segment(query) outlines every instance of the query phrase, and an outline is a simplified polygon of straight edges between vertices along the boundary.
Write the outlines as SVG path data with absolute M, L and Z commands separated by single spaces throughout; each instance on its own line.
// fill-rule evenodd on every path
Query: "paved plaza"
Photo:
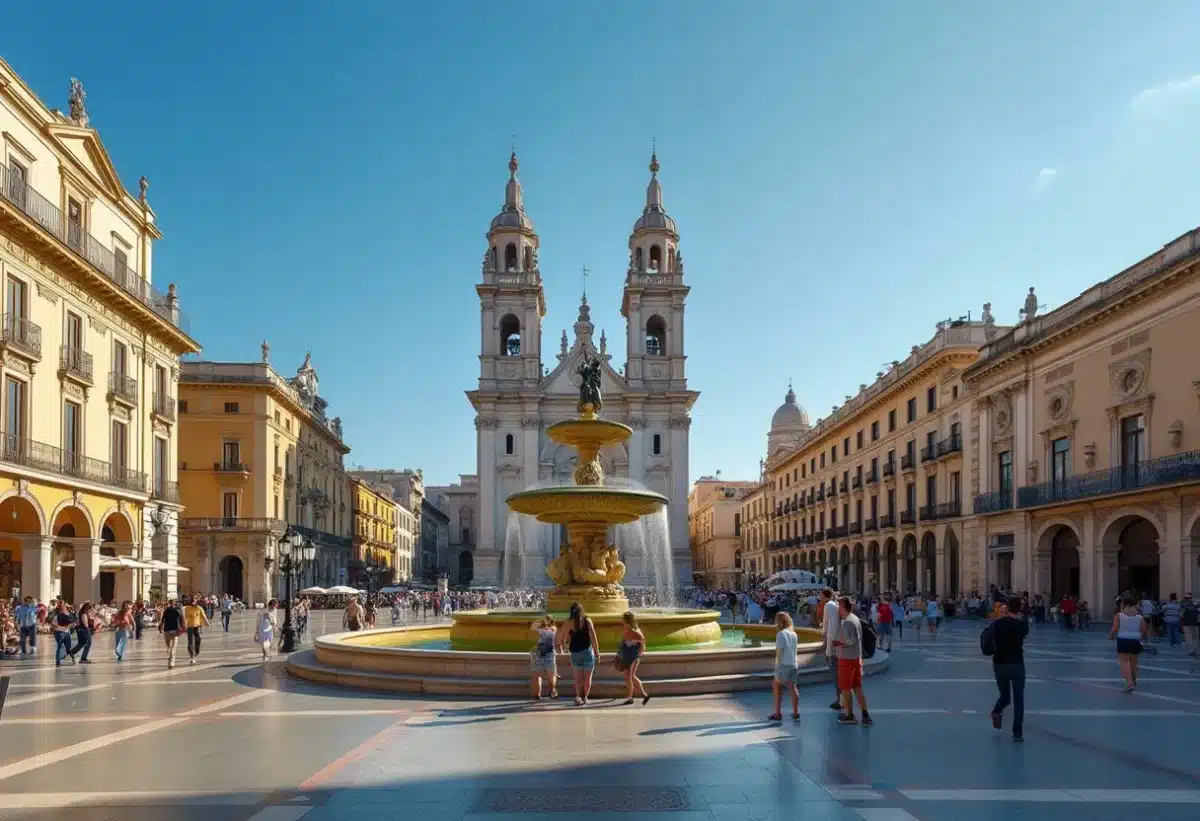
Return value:
M 653 700 L 645 707 L 601 701 L 580 710 L 569 705 L 415 699 L 338 690 L 286 679 L 279 658 L 257 663 L 250 618 L 241 615 L 228 635 L 210 628 L 199 663 L 167 671 L 158 634 L 147 635 L 118 666 L 111 653 L 112 635 L 100 638 L 92 665 L 54 668 L 52 654 L 0 666 L 12 681 L 0 726 L 0 821 L 159 821 L 300 821 L 411 817 L 427 821 L 495 821 L 663 817 L 664 821 L 735 819 L 866 819 L 872 821 L 987 819 L 1192 819 L 1200 815 L 1200 762 L 1193 743 L 1200 728 L 1198 670 L 1179 648 L 1145 657 L 1139 693 L 1123 694 L 1112 646 L 1100 630 L 1081 635 L 1043 626 L 1030 641 L 1025 744 L 992 729 L 987 716 L 996 691 L 977 642 L 978 623 L 950 624 L 936 642 L 917 643 L 910 629 L 898 645 L 891 670 L 866 682 L 876 724 L 871 728 L 837 726 L 830 708 L 830 686 L 803 688 L 801 723 L 768 724 L 769 693 Z M 313 614 L 317 630 L 340 628 L 340 614 Z

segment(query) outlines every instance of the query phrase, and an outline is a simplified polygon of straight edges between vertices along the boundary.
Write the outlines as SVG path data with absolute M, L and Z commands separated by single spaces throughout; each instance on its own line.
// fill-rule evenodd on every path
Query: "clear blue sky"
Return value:
M 528 209 L 539 231 L 549 307 L 544 329 L 548 362 L 578 308 L 581 264 L 589 265 L 593 319 L 619 350 L 624 330 L 619 308 L 628 232 L 642 205 L 651 139 L 657 137 L 666 207 L 679 223 L 690 286 L 687 325 L 690 385 L 702 392 L 692 430 L 692 473 L 752 479 L 789 376 L 814 420 L 933 331 L 935 321 L 993 304 L 998 321 L 1012 321 L 1030 284 L 1053 307 L 1199 223 L 1200 158 L 1195 138 L 1200 121 L 1200 5 L 1193 2 L 790 2 L 420 3 L 414 2 L 126 3 L 59 2 L 52 11 L 27 3 L 5 10 L 3 55 L 52 106 L 64 107 L 69 76 L 85 82 L 90 115 L 130 189 L 144 173 L 166 237 L 156 252 L 155 282 L 176 281 L 207 358 L 253 360 L 266 336 L 279 368 L 292 373 L 310 347 L 332 410 L 343 417 L 356 464 L 424 467 L 429 482 L 475 470 L 474 415 L 463 395 L 478 378 L 479 308 L 475 290 L 488 222 L 502 202 L 510 135 L 516 133 Z

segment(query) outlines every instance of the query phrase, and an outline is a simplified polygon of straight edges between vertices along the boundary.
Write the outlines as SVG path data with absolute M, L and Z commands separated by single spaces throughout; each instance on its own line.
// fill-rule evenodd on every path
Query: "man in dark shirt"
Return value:
M 995 729 L 1002 729 L 1003 712 L 1011 702 L 1014 712 L 1012 729 L 1014 742 L 1023 742 L 1023 724 L 1025 677 L 1025 668 L 1023 656 L 1023 643 L 1028 633 L 1028 624 L 1022 617 L 1023 603 L 1020 597 L 1013 596 L 1008 601 L 1006 613 L 995 620 L 989 628 L 993 631 L 995 651 L 993 658 L 994 675 L 999 691 L 999 697 L 990 713 Z
M 185 624 L 183 612 L 178 606 L 176 600 L 170 599 L 164 610 L 159 625 L 159 632 L 163 634 L 167 650 L 168 669 L 174 668 L 175 663 L 176 643 L 180 634 L 185 632 Z

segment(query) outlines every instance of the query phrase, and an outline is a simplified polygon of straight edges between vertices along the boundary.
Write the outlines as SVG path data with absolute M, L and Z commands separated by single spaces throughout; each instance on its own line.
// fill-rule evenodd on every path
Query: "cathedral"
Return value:
M 628 424 L 634 431 L 629 441 L 601 452 L 601 461 L 611 482 L 631 481 L 668 496 L 669 541 L 676 583 L 691 582 L 687 521 L 689 413 L 699 394 L 689 390 L 686 375 L 684 320 L 688 292 L 676 224 L 664 209 L 657 157 L 652 155 L 644 206 L 631 231 L 621 306 L 627 330 L 624 357 L 615 362 L 604 333 L 596 340 L 586 293 L 580 304 L 571 339 L 563 329 L 554 364 L 544 362 L 542 332 L 547 308 L 538 258 L 540 239 L 526 210 L 515 151 L 511 157 L 503 207 L 491 222 L 477 292 L 481 305 L 481 343 L 478 387 L 467 394 L 476 412 L 478 485 L 477 526 L 473 583 L 482 586 L 503 584 L 506 539 L 515 541 L 520 531 L 510 519 L 505 499 L 514 492 L 540 484 L 571 484 L 575 452 L 548 439 L 544 431 L 550 424 L 578 416 L 579 377 L 576 371 L 585 355 L 602 361 L 603 418 Z M 556 555 L 561 532 L 545 526 L 533 551 L 539 557 Z M 550 584 L 541 574 L 524 574 L 522 583 Z

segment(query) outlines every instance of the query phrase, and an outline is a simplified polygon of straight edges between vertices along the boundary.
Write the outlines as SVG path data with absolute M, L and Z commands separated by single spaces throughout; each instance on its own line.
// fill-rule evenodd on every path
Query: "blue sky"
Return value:
M 155 282 L 176 282 L 208 358 L 253 360 L 266 336 L 279 369 L 292 373 L 310 347 L 333 412 L 343 416 L 355 464 L 423 467 L 429 482 L 475 470 L 473 413 L 463 394 L 478 379 L 478 270 L 487 226 L 502 201 L 510 136 L 516 133 L 527 206 L 542 238 L 541 268 L 547 286 L 544 357 L 552 363 L 560 331 L 574 322 L 585 262 L 593 320 L 619 351 L 625 330 L 619 308 L 628 234 L 643 202 L 651 140 L 657 138 L 666 208 L 678 220 L 690 287 L 687 323 L 690 385 L 701 392 L 692 429 L 692 473 L 752 479 L 764 449 L 766 428 L 791 379 L 814 420 L 933 332 L 935 321 L 992 305 L 999 322 L 1013 321 L 1030 284 L 1052 308 L 1200 223 L 1200 169 L 1194 136 L 1200 123 L 1200 5 L 1193 2 L 805 2 L 519 3 L 316 2 L 167 4 L 129 1 L 113 4 L 59 2 L 53 14 L 26 4 L 6 10 L 2 54 L 50 105 L 64 108 L 69 76 L 84 80 L 91 118 L 131 190 L 144 173 L 166 237 L 157 248 Z

